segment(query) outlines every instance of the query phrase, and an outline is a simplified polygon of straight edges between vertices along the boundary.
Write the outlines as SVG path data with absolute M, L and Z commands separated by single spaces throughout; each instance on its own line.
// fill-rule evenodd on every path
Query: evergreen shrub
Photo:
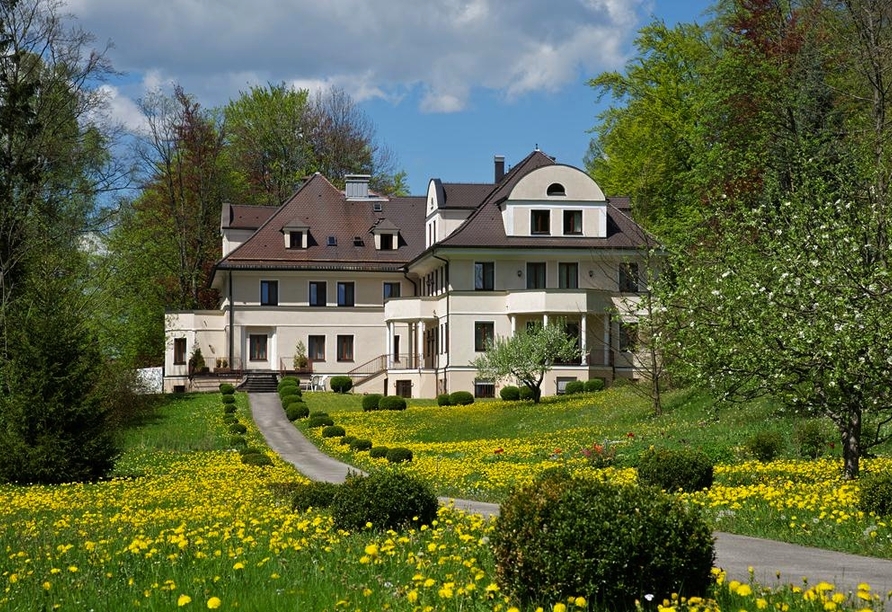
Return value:
M 286 407 L 291 404 L 297 402 L 302 402 L 303 400 L 302 396 L 296 394 L 290 393 L 280 397 L 282 406 Z
M 327 438 L 342 437 L 345 435 L 345 430 L 343 426 L 337 425 L 330 425 L 323 428 L 321 434 L 323 438 Z
M 234 395 L 230 394 L 225 394 L 224 396 L 223 394 L 221 399 L 223 404 L 226 405 L 234 404 L 235 403 L 235 399 Z
M 473 394 L 467 391 L 455 391 L 450 394 L 450 401 L 451 405 L 469 405 L 474 403 L 474 398 Z
M 331 390 L 337 393 L 346 393 L 352 389 L 353 385 L 352 379 L 348 376 L 332 376 L 330 383 Z
M 437 405 L 442 407 L 443 406 L 448 406 L 452 405 L 449 393 L 445 393 L 443 394 L 439 394 L 436 399 L 437 401 Z
M 262 454 L 261 450 L 254 447 L 245 446 L 238 449 L 239 454 L 242 456 L 253 454 Z
M 353 436 L 346 435 L 342 437 L 341 436 L 340 443 L 341 445 L 345 445 L 349 446 L 356 438 Z
M 503 387 L 500 391 L 500 398 L 505 401 L 518 401 L 520 398 L 520 389 L 516 386 L 511 385 Z
M 604 379 L 598 378 L 594 378 L 588 380 L 584 382 L 584 386 L 585 392 L 595 392 L 603 390 L 605 387 L 605 383 Z
M 331 417 L 327 416 L 317 416 L 313 417 L 311 416 L 306 424 L 310 428 L 318 428 L 323 427 L 330 426 L 334 425 L 334 421 Z
M 338 489 L 339 485 L 333 483 L 317 481 L 298 484 L 295 488 L 292 499 L 292 509 L 297 512 L 305 512 L 311 508 L 320 509 L 329 508 Z
M 385 397 L 381 394 L 374 393 L 363 396 L 361 404 L 363 411 L 373 411 L 378 410 L 379 406 L 379 402 L 382 397 Z
M 284 377 L 277 383 L 277 388 L 280 392 L 284 387 L 291 387 L 296 388 L 300 391 L 300 384 L 299 380 L 293 377 Z
M 223 410 L 224 414 L 233 414 L 237 411 L 237 407 L 233 404 L 224 404 L 223 406 Z
M 241 435 L 231 435 L 229 439 L 229 447 L 236 449 L 247 448 L 247 441 L 245 437 Z
M 372 441 L 368 439 L 357 438 L 350 442 L 350 446 L 351 450 L 359 452 L 362 451 L 369 451 L 372 447 Z
M 783 438 L 779 432 L 763 430 L 756 433 L 747 439 L 744 445 L 748 452 L 756 459 L 761 462 L 769 462 L 775 459 L 780 454 L 783 449 L 784 442 Z
M 373 446 L 369 451 L 369 456 L 372 458 L 385 458 L 389 450 L 389 448 L 385 446 Z
M 252 453 L 250 454 L 242 455 L 241 460 L 243 464 L 259 467 L 269 466 L 273 465 L 273 463 L 269 456 L 263 453 Z
M 312 411 L 309 413 L 309 417 L 313 418 L 314 417 L 326 417 L 330 415 L 327 412 L 319 410 L 315 410 L 317 411 Z
M 411 462 L 413 458 L 413 454 L 410 449 L 403 447 L 395 447 L 388 450 L 386 457 L 387 461 L 391 463 Z
M 222 420 L 225 425 L 231 425 L 238 422 L 238 419 L 235 414 L 231 413 L 224 413 Z
M 565 387 L 565 393 L 568 395 L 580 394 L 585 392 L 585 381 L 574 380 L 567 383 Z
M 826 429 L 820 421 L 816 419 L 807 419 L 799 421 L 794 428 L 793 436 L 799 455 L 803 457 L 815 459 L 823 455 L 830 442 Z
M 520 399 L 525 401 L 528 400 L 532 400 L 534 397 L 534 391 L 525 385 L 519 387 Z
M 437 515 L 438 505 L 436 496 L 430 486 L 420 479 L 399 469 L 389 468 L 376 471 L 368 476 L 350 475 L 344 484 L 340 486 L 334 496 L 331 510 L 336 528 L 354 531 L 365 529 L 367 523 L 371 523 L 373 529 L 383 531 L 391 529 L 397 530 L 409 526 L 430 525 Z
M 379 410 L 405 410 L 407 406 L 405 398 L 398 396 L 385 396 L 380 399 L 379 404 Z
M 892 516 L 892 472 L 879 472 L 862 475 L 860 479 L 860 492 L 858 504 L 859 509 L 867 514 L 873 513 L 879 517 L 885 517 Z
M 309 417 L 309 408 L 304 402 L 300 401 L 289 403 L 286 409 L 286 416 L 291 421 L 292 421 Z
M 228 383 L 220 383 L 219 388 L 221 394 L 226 395 L 231 395 L 235 393 L 235 388 L 232 384 Z
M 676 450 L 651 448 L 640 457 L 638 467 L 638 479 L 641 484 L 650 485 L 671 492 L 681 490 L 687 492 L 695 492 L 710 487 L 713 482 L 714 467 L 712 461 L 705 453 L 691 449 Z
M 658 602 L 675 594 L 705 596 L 710 586 L 714 554 L 713 534 L 695 506 L 689 506 L 672 496 L 646 486 L 622 485 L 578 479 L 555 473 L 538 479 L 531 484 L 513 491 L 502 504 L 491 540 L 496 564 L 496 580 L 504 592 L 531 607 L 582 595 L 592 610 L 632 610 L 650 594 Z
M 228 431 L 232 434 L 237 434 L 242 435 L 247 432 L 247 428 L 244 424 L 237 422 L 230 424 Z

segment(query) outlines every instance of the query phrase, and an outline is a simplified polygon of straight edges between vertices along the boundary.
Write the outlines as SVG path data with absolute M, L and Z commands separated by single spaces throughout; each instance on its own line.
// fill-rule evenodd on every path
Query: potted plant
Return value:
M 296 371 L 306 370 L 308 366 L 309 362 L 306 352 L 306 347 L 303 341 L 298 341 L 295 348 L 295 353 L 293 359 L 293 369 Z
M 194 375 L 196 373 L 206 373 L 208 369 L 201 351 L 200 347 L 196 346 L 188 361 L 188 366 L 190 375 Z

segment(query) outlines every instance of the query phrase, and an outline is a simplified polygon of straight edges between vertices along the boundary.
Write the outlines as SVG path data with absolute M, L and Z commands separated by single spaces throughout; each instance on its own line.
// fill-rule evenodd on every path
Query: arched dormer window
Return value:
M 566 196 L 565 187 L 560 183 L 553 183 L 548 186 L 546 194 L 550 197 L 553 196 Z

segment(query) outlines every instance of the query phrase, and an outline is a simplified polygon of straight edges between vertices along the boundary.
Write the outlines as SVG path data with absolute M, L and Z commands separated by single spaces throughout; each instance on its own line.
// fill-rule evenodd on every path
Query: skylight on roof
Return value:
M 327 241 L 328 246 L 337 246 L 337 238 L 334 236 L 329 236 L 328 239 L 328 243 Z

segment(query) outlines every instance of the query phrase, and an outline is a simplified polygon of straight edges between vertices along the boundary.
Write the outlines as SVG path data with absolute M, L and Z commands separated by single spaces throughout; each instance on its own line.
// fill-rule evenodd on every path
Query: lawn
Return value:
M 240 609 L 245 610 L 416 610 L 509 611 L 513 603 L 498 590 L 488 540 L 491 522 L 444 507 L 436 524 L 399 533 L 338 532 L 324 512 L 293 513 L 288 502 L 288 490 L 305 479 L 270 453 L 274 466 L 263 468 L 245 466 L 231 449 L 218 394 L 169 397 L 154 418 L 129 432 L 116 477 L 106 482 L 57 486 L 0 486 L 0 610 Z M 443 490 L 465 491 L 465 471 L 495 465 L 476 488 L 490 498 L 498 498 L 505 486 L 495 483 L 499 476 L 519 482 L 546 465 L 563 463 L 575 470 L 590 470 L 578 455 L 579 447 L 606 439 L 617 441 L 620 466 L 601 473 L 609 477 L 632 478 L 635 450 L 651 443 L 685 444 L 711 439 L 713 452 L 733 454 L 746 432 L 727 433 L 730 450 L 707 432 L 725 417 L 700 400 L 676 405 L 667 417 L 649 418 L 628 394 L 615 391 L 591 397 L 550 402 L 541 406 L 482 403 L 467 408 L 438 408 L 430 401 L 401 413 L 362 414 L 357 396 L 306 394 L 314 409 L 323 406 L 352 432 L 364 427 L 378 443 L 394 440 L 413 449 L 418 458 L 412 469 L 442 480 Z M 723 522 L 751 511 L 760 516 L 781 515 L 789 533 L 814 532 L 809 506 L 828 504 L 824 521 L 831 541 L 869 520 L 850 512 L 854 487 L 837 482 L 837 496 L 825 501 L 838 461 L 804 462 L 791 459 L 762 466 L 729 462 L 721 467 L 715 494 L 699 494 L 689 498 Z M 720 575 L 711 601 L 665 602 L 679 609 L 740 609 L 826 610 L 882 609 L 884 597 L 866 591 L 845 595 L 824 584 L 796 591 L 723 581 Z M 238 413 L 252 447 L 264 445 L 248 416 L 246 397 L 237 395 Z M 463 454 L 464 471 L 424 459 L 428 455 Z M 705 423 L 673 429 L 672 421 L 688 410 Z M 584 610 L 588 604 L 573 602 L 543 602 L 545 610 Z M 878 524 L 866 537 L 873 541 L 888 540 L 888 529 Z M 373 467 L 367 457 L 356 456 L 357 463 Z M 487 435 L 481 439 L 467 433 L 472 428 Z

